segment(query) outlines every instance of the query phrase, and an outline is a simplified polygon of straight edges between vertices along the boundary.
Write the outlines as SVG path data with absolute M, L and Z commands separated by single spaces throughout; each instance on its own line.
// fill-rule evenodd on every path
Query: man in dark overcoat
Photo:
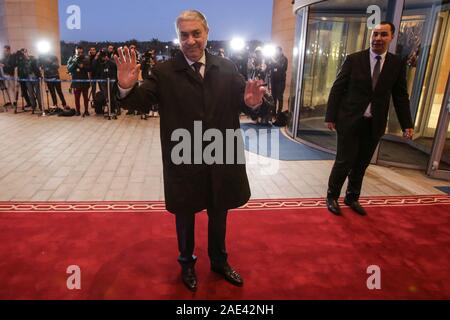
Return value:
M 225 242 L 227 214 L 228 210 L 244 205 L 250 199 L 250 190 L 246 172 L 242 139 L 239 133 L 239 115 L 242 110 L 261 106 L 265 89 L 260 81 L 246 82 L 233 63 L 227 59 L 209 54 L 206 50 L 209 29 L 206 19 L 203 14 L 195 10 L 189 10 L 181 13 L 175 22 L 181 50 L 172 59 L 155 67 L 150 78 L 145 80 L 140 87 L 137 83 L 140 65 L 136 61 L 136 53 L 126 47 L 119 51 L 119 56 L 115 57 L 118 70 L 119 95 L 124 105 L 141 106 L 158 103 L 160 110 L 160 133 L 162 152 L 165 200 L 167 211 L 175 214 L 179 253 L 178 260 L 182 268 L 181 276 L 183 282 L 190 290 L 195 291 L 197 287 L 197 279 L 194 267 L 196 260 L 194 253 L 194 234 L 195 214 L 206 209 L 208 216 L 208 252 L 212 270 L 221 275 L 232 284 L 239 286 L 243 284 L 242 277 L 229 265 Z M 213 153 L 208 153 L 209 143 L 216 143 L 217 148 Z M 226 142 L 226 136 L 235 131 L 232 144 Z M 183 149 L 178 148 L 185 143 L 189 146 Z M 189 136 L 188 142 L 179 138 Z

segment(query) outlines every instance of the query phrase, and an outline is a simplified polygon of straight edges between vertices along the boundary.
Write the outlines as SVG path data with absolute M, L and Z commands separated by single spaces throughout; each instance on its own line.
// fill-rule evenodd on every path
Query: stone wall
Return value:
M 0 43 L 2 47 L 6 44 L 10 45 L 13 52 L 23 48 L 27 48 L 30 54 L 38 56 L 36 45 L 39 40 L 46 40 L 50 42 L 53 53 L 60 59 L 60 38 L 59 27 L 58 0 L 0 0 Z
M 283 51 L 289 62 L 286 81 L 286 89 L 284 95 L 284 109 L 287 109 L 290 90 L 292 66 L 292 61 L 295 31 L 295 16 L 292 9 L 292 0 L 273 0 L 272 35 L 272 41 L 273 43 L 282 47 Z

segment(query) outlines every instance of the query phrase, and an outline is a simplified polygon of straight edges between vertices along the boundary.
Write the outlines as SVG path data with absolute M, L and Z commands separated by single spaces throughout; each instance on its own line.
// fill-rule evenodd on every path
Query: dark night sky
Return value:
M 271 36 L 272 0 L 228 0 L 224 1 L 216 0 L 119 0 L 59 0 L 60 33 L 61 40 L 74 42 L 82 40 L 93 41 L 125 41 L 133 38 L 139 40 L 148 40 L 155 38 L 164 41 L 171 40 L 176 37 L 174 22 L 178 14 L 185 9 L 196 9 L 201 11 L 206 15 L 210 28 L 209 40 L 228 40 L 235 36 L 240 36 L 248 40 L 254 40 L 269 41 Z M 81 30 L 69 30 L 66 26 L 66 21 L 69 15 L 66 11 L 70 5 L 78 5 L 81 10 Z

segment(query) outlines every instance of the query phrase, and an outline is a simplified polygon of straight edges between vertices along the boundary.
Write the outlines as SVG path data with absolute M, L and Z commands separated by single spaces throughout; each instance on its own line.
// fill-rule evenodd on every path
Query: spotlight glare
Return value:
M 245 48 L 245 43 L 244 39 L 240 38 L 233 38 L 230 43 L 231 49 L 235 51 L 240 51 Z
M 263 55 L 268 58 L 274 57 L 275 56 L 276 50 L 275 46 L 271 44 L 267 44 L 269 45 L 265 45 L 263 49 Z
M 49 42 L 45 40 L 42 40 L 37 43 L 37 48 L 39 53 L 44 54 L 48 53 L 50 50 L 50 44 Z
M 178 38 L 174 38 L 173 40 L 173 44 L 175 45 L 179 45 L 180 43 L 179 39 Z

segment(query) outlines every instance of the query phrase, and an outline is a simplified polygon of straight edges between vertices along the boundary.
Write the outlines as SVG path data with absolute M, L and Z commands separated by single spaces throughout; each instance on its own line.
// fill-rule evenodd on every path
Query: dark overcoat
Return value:
M 201 139 L 200 145 L 203 151 L 210 143 L 200 137 L 207 129 L 216 129 L 223 135 L 223 141 L 218 145 L 225 145 L 226 135 L 240 128 L 239 117 L 241 110 L 248 110 L 244 102 L 245 81 L 233 63 L 226 59 L 206 53 L 206 63 L 204 80 L 189 65 L 181 51 L 174 58 L 155 67 L 150 78 L 145 80 L 141 85 L 136 85 L 123 100 L 123 105 L 141 106 L 158 104 L 160 116 L 160 134 L 162 153 L 165 201 L 167 210 L 176 214 L 198 212 L 212 205 L 215 209 L 229 209 L 238 207 L 246 203 L 250 197 L 250 191 L 245 164 L 236 163 L 238 153 L 243 156 L 244 152 L 241 136 L 234 139 L 233 148 L 223 148 L 223 163 L 207 163 L 202 159 L 195 159 L 195 145 Z M 174 146 L 178 151 L 182 138 L 176 139 L 171 136 L 178 129 L 182 129 L 191 136 L 191 151 L 185 149 L 180 155 L 189 154 L 190 161 L 179 164 L 173 162 L 172 153 Z M 226 156 L 233 152 L 234 163 L 227 163 Z M 197 122 L 197 133 L 193 131 L 195 122 Z M 201 123 L 201 133 L 198 129 Z

